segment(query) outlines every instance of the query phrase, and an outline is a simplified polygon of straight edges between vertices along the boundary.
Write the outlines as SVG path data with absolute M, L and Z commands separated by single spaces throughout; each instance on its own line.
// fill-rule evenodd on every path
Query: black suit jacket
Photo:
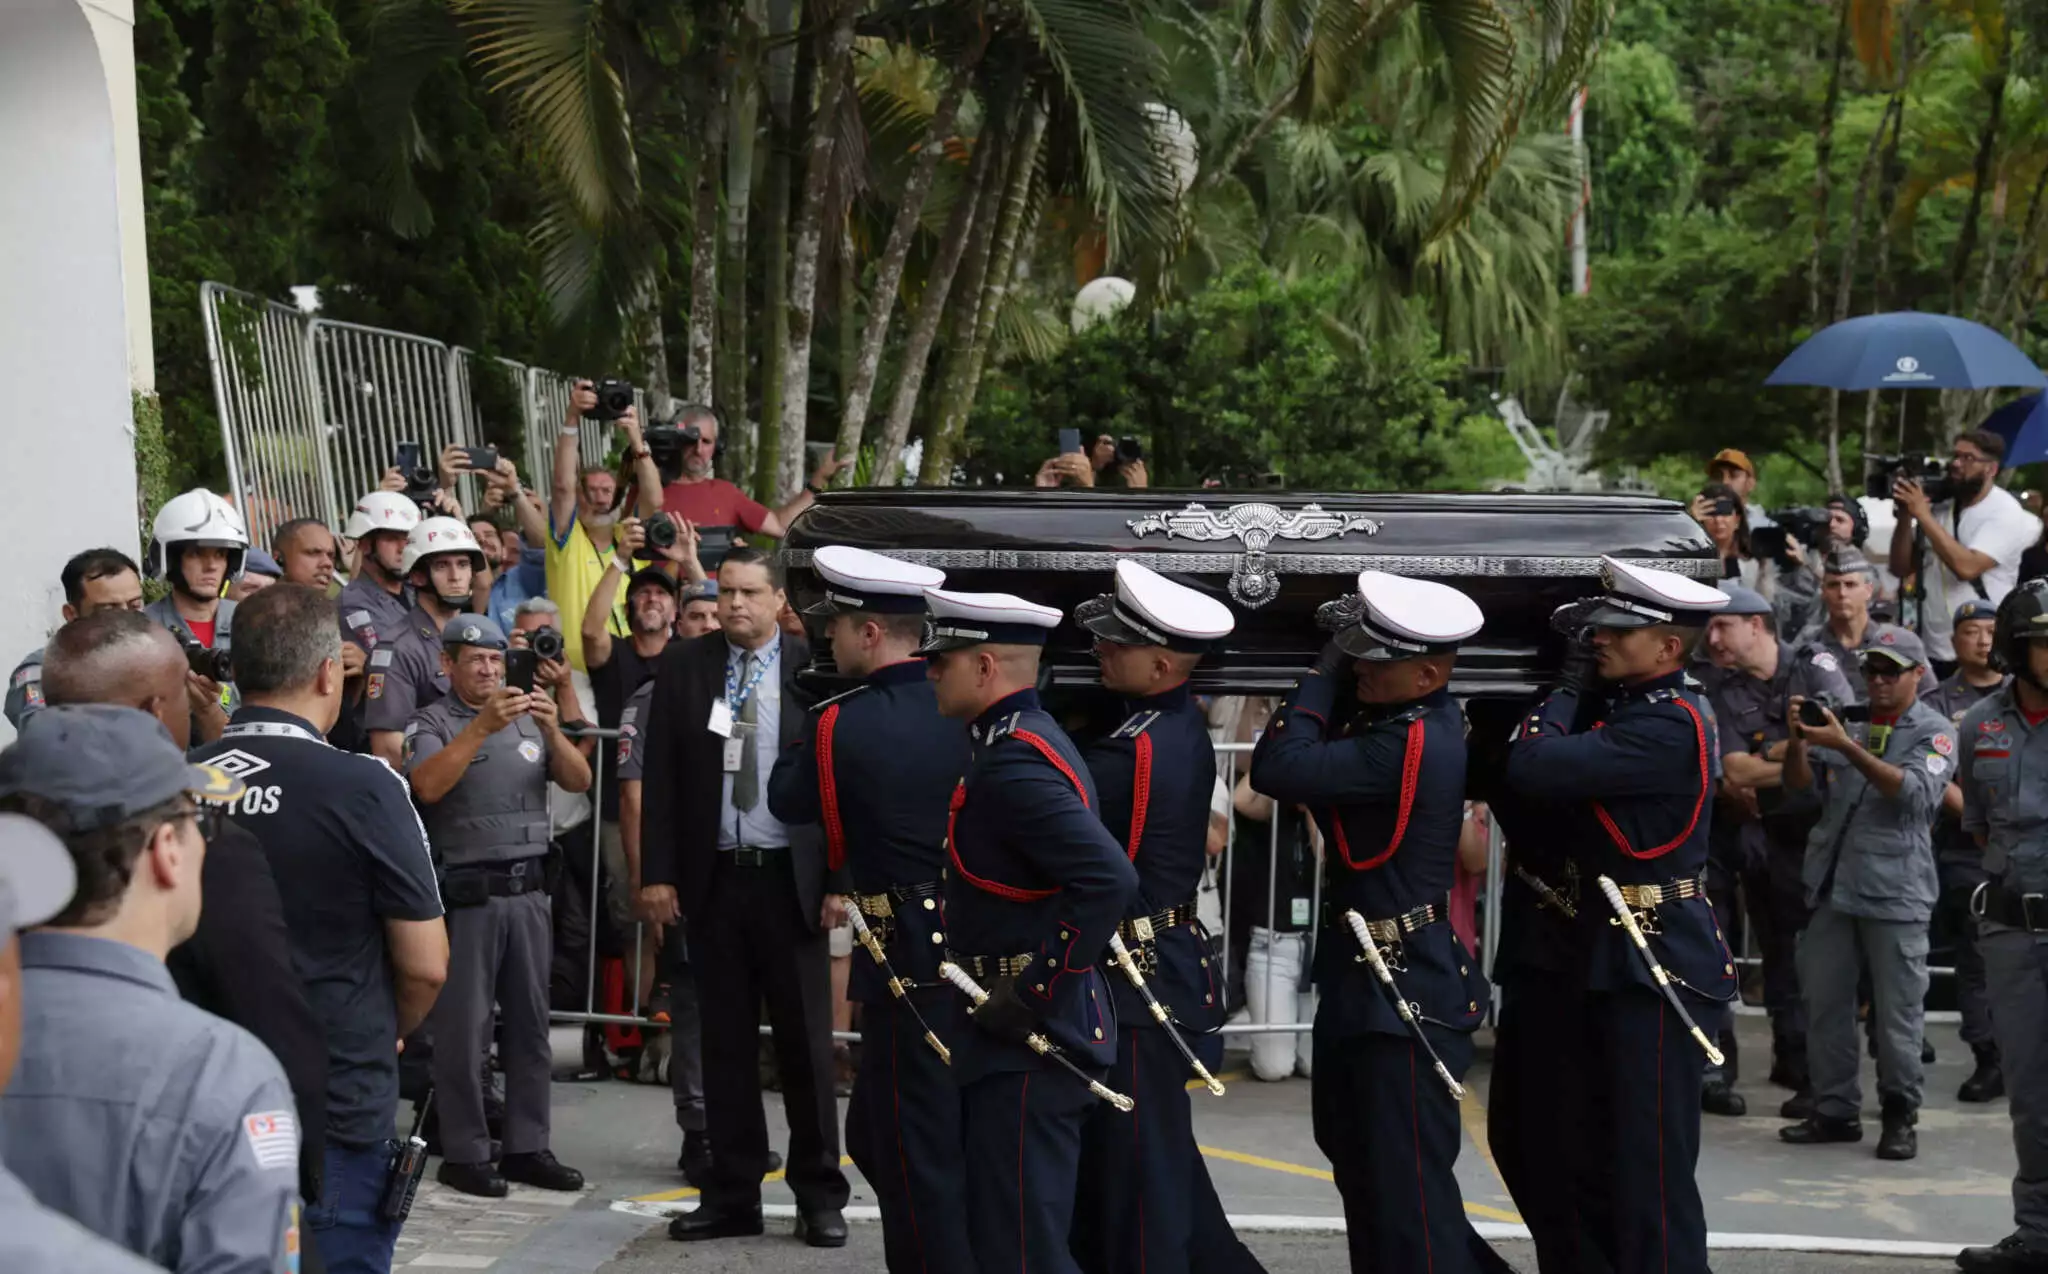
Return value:
M 642 884 L 675 886 L 685 916 L 701 910 L 708 895 L 716 859 L 723 780 L 722 739 L 707 728 L 712 703 L 723 695 L 729 645 L 722 632 L 671 642 L 659 660 L 648 719 L 643 732 Z M 844 870 L 829 871 L 822 830 L 815 824 L 788 826 L 797 897 L 807 924 L 816 928 L 823 895 L 851 889 Z M 812 698 L 797 684 L 797 675 L 810 659 L 805 643 L 785 635 L 777 667 L 781 688 L 777 754 L 804 736 Z M 769 771 L 764 767 L 761 776 L 764 807 Z
M 312 1009 L 293 959 L 280 895 L 262 843 L 252 832 L 224 819 L 217 836 L 209 842 L 202 866 L 203 913 L 192 937 L 169 953 L 166 962 L 184 1000 L 250 1031 L 278 1058 L 293 1092 L 301 1134 L 301 1188 L 306 1199 L 316 1200 L 325 1141 L 328 1052 L 324 1031 Z

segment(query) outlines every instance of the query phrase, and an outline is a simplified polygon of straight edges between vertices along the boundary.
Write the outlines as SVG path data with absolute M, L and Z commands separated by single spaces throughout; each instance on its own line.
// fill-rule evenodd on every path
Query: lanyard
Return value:
M 271 722 L 245 722 L 227 726 L 222 733 L 222 738 L 259 736 L 294 738 L 330 747 L 326 740 L 309 730 L 294 724 Z
M 780 641 L 767 654 L 756 656 L 756 668 L 744 687 L 737 687 L 737 667 L 729 660 L 726 672 L 726 700 L 733 712 L 738 714 L 766 673 L 779 657 Z

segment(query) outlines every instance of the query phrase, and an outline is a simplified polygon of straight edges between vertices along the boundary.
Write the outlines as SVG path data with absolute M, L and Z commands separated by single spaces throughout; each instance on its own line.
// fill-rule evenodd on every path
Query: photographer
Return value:
M 1149 481 L 1140 446 L 1134 438 L 1117 439 L 1107 434 L 1100 434 L 1082 451 L 1069 451 L 1050 458 L 1041 465 L 1034 478 L 1034 487 L 1049 488 L 1070 484 L 1077 487 L 1090 488 L 1100 485 L 1102 473 L 1113 466 L 1124 487 L 1134 489 L 1147 488 Z
M 1890 570 L 1902 580 L 1918 569 L 1921 594 L 1920 627 L 1936 672 L 1945 677 L 1956 669 L 1951 630 L 1954 609 L 1972 596 L 1996 605 L 2018 580 L 2020 557 L 2041 536 L 2041 523 L 1995 482 L 2007 448 L 1998 434 L 1980 429 L 1956 438 L 1946 471 L 1950 498 L 1935 502 L 1920 481 L 1900 475 L 1891 490 L 1899 513 L 1890 545 Z M 1932 560 L 1915 561 L 1915 531 L 1932 553 Z
M 1688 506 L 1688 512 L 1708 535 L 1722 564 L 1722 578 L 1735 580 L 1745 587 L 1768 595 L 1767 575 L 1753 553 L 1751 524 L 1743 499 L 1734 488 L 1724 483 L 1711 482 L 1704 485 Z
M 738 486 L 713 476 L 714 461 L 720 449 L 721 421 L 709 407 L 684 403 L 668 426 L 650 436 L 650 446 L 659 445 L 658 463 L 663 484 L 661 507 L 673 520 L 690 522 L 702 532 L 699 549 L 713 559 L 703 566 L 713 572 L 737 533 L 748 532 L 776 539 L 784 538 L 788 527 L 851 461 L 837 459 L 829 452 L 797 493 L 779 508 L 769 509 L 748 497 Z
M 1779 1131 L 1783 1141 L 1797 1145 L 1861 1141 L 1857 981 L 1868 967 L 1882 1119 L 1877 1158 L 1902 1161 L 1917 1156 L 1916 1124 L 1923 1088 L 1924 999 L 1928 984 L 1928 925 L 1940 888 L 1930 833 L 1944 805 L 1961 809 L 1961 793 L 1951 782 L 1957 738 L 1948 720 L 1919 700 L 1919 676 L 1926 662 L 1923 644 L 1911 631 L 1888 627 L 1860 659 L 1870 698 L 1868 726 L 1845 727 L 1834 712 L 1799 695 L 1791 698 L 1792 731 L 1782 774 L 1788 790 L 1820 787 L 1824 811 L 1807 844 L 1802 876 L 1812 913 L 1798 946 L 1798 970 L 1806 1004 L 1814 1114 Z
M 111 548 L 97 548 L 74 555 L 59 574 L 66 600 L 60 612 L 66 624 L 103 610 L 119 609 L 141 611 L 144 604 L 139 568 L 126 554 Z M 27 655 L 10 675 L 3 714 L 18 731 L 29 716 L 44 706 L 41 680 L 44 651 L 40 648 Z M 190 689 L 192 681 L 188 675 L 188 695 L 199 693 Z
M 144 565 L 150 576 L 169 582 L 169 595 L 143 608 L 145 614 L 171 631 L 185 647 L 194 674 L 193 685 L 195 737 L 204 742 L 218 737 L 237 701 L 225 670 L 236 603 L 222 597 L 225 584 L 241 573 L 249 542 L 240 515 L 225 499 L 200 488 L 168 500 L 156 515 Z
M 487 512 L 471 516 L 469 523 L 488 559 L 496 563 L 498 570 L 486 610 L 503 628 L 512 626 L 518 605 L 531 598 L 546 596 L 546 550 L 524 548 L 517 530 L 502 530 L 490 512 L 510 504 L 520 527 L 532 529 L 543 544 L 545 524 L 534 496 L 522 487 L 511 460 L 501 460 L 497 470 L 488 476 L 484 500 Z
M 567 660 L 579 675 L 586 670 L 581 634 L 582 606 L 613 557 L 620 479 L 604 467 L 578 468 L 581 423 L 615 423 L 628 439 L 627 455 L 638 494 L 634 512 L 643 517 L 657 510 L 660 475 L 643 440 L 631 388 L 618 381 L 579 381 L 572 392 L 566 418 L 556 441 L 544 542 L 547 594 L 563 605 Z M 625 617 L 616 611 L 608 618 L 614 635 L 625 635 Z M 532 526 L 522 515 L 522 527 Z
M 1706 471 L 1708 483 L 1728 486 L 1737 497 L 1743 510 L 1745 524 L 1752 529 L 1772 525 L 1772 519 L 1751 503 L 1759 480 L 1754 465 L 1745 452 L 1732 448 L 1724 448 L 1709 461 Z

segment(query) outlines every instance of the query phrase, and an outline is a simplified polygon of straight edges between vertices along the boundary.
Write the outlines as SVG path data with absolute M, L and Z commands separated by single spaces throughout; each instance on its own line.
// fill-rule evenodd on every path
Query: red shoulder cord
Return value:
M 966 868 L 959 855 L 955 830 L 958 814 L 966 799 L 964 779 L 956 788 L 949 804 L 947 843 L 949 857 L 956 870 L 975 888 L 1014 901 L 1028 902 L 1042 900 L 1059 892 L 1056 888 L 1040 889 L 1026 889 L 997 882 L 974 874 Z M 1013 735 L 1036 749 L 1073 784 L 1085 807 L 1090 807 L 1086 789 L 1073 769 L 1044 738 L 1028 731 L 1016 730 Z
M 1153 746 L 1149 735 L 1141 733 L 1136 736 L 1133 789 L 1133 801 L 1127 851 L 1129 859 L 1134 862 L 1138 855 L 1144 831 L 1149 803 L 1153 752 Z
M 837 871 L 843 865 L 845 857 L 845 832 L 837 801 L 836 784 L 833 761 L 833 736 L 841 705 L 833 704 L 822 714 L 817 728 L 816 759 L 823 823 L 826 837 L 828 870 Z
M 1419 718 L 1410 723 L 1404 745 L 1401 788 L 1398 806 L 1397 822 L 1387 845 L 1380 853 L 1362 862 L 1353 859 L 1339 809 L 1331 810 L 1331 822 L 1340 853 L 1347 866 L 1354 870 L 1369 870 L 1381 866 L 1395 853 L 1403 839 L 1409 823 L 1423 756 L 1426 733 L 1426 720 Z
M 1696 709 L 1681 696 L 1673 699 L 1692 719 L 1696 734 L 1700 790 L 1691 815 L 1684 828 L 1676 837 L 1662 845 L 1642 851 L 1635 850 L 1599 801 L 1592 802 L 1596 815 L 1618 849 L 1625 855 L 1640 860 L 1657 858 L 1675 849 L 1689 838 L 1696 826 L 1703 810 L 1705 797 L 1710 786 L 1710 769 L 1703 721 Z

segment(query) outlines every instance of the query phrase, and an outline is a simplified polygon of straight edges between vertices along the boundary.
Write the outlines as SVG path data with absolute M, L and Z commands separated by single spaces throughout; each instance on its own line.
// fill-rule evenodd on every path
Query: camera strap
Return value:
M 1951 533 L 1958 543 L 1962 542 L 1960 532 L 1960 521 L 1963 510 L 1962 503 L 1951 501 Z M 1981 576 L 1968 581 L 1980 601 L 1991 601 Z

